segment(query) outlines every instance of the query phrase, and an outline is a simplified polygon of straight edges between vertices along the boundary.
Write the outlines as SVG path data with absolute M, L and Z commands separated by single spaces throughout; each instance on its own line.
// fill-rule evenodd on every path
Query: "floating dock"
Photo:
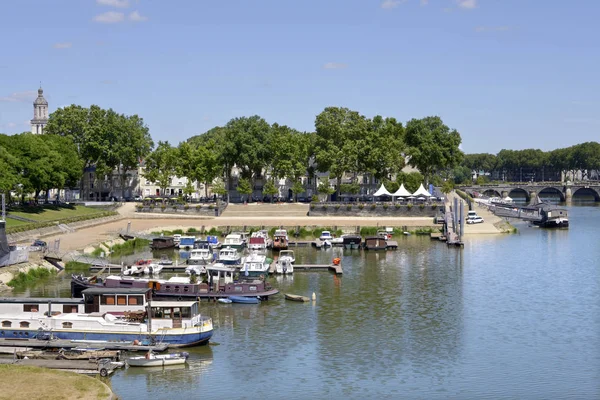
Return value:
M 29 349 L 59 349 L 90 348 L 110 350 L 137 351 L 142 351 L 146 352 L 150 350 L 157 352 L 162 352 L 168 349 L 168 344 L 144 345 L 135 345 L 130 342 L 91 341 L 76 341 L 59 339 L 49 340 L 27 339 L 8 339 L 2 338 L 0 341 L 0 347 L 20 348 Z
M 331 271 L 338 275 L 344 274 L 341 263 L 339 264 L 293 264 L 294 272 L 302 270 L 303 271 Z M 276 264 L 277 263 L 273 262 L 268 270 L 270 275 L 276 274 L 275 269 L 276 271 Z
M 115 369 L 124 366 L 124 362 L 116 362 L 89 360 L 54 360 L 32 359 L 18 359 L 16 360 L 8 358 L 0 359 L 0 364 L 31 366 L 74 372 L 82 374 L 90 374 L 94 375 L 99 374 L 102 376 L 107 376 L 113 373 Z

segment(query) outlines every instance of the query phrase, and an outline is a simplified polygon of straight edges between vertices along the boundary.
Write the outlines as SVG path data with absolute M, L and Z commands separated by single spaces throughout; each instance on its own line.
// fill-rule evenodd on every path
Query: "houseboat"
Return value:
M 181 300 L 200 298 L 218 298 L 230 295 L 255 296 L 266 298 L 279 292 L 277 289 L 272 288 L 265 279 L 239 279 L 239 270 L 232 266 L 218 263 L 205 266 L 207 276 L 205 281 L 198 283 L 192 283 L 189 277 L 173 277 L 167 280 L 163 279 L 137 278 L 118 276 L 109 276 L 101 281 L 89 279 L 81 276 L 72 275 L 71 290 L 73 294 L 82 293 L 82 289 L 90 287 L 123 288 L 152 288 L 152 299 L 165 298 Z
M 344 248 L 349 249 L 359 249 L 361 246 L 362 238 L 360 235 L 354 234 L 344 234 L 346 235 L 342 235 L 343 243 Z
M 235 249 L 241 250 L 245 247 L 245 243 L 241 235 L 239 234 L 230 234 L 225 237 L 223 244 L 223 247 L 229 247 Z
M 163 237 L 153 238 L 151 245 L 150 245 L 153 250 L 165 249 L 174 248 L 175 246 L 174 240 L 173 237 L 165 236 L 161 236 Z
M 569 226 L 568 213 L 566 209 L 560 208 L 547 203 L 543 203 L 538 206 L 539 210 L 539 214 L 542 218 L 538 221 L 533 221 L 533 224 L 545 228 L 568 228 Z
M 267 248 L 267 243 L 266 238 L 258 236 L 252 236 L 254 237 L 250 237 L 249 241 L 248 248 L 251 252 L 255 252 L 258 254 L 266 254 Z
M 287 250 L 288 248 L 288 244 L 289 240 L 288 235 L 286 230 L 282 229 L 277 229 L 279 230 L 276 230 L 273 236 L 273 250 Z
M 229 247 L 224 247 L 220 249 L 218 257 L 218 262 L 228 265 L 239 265 L 241 262 L 241 254 L 237 249 Z
M 206 248 L 200 249 L 193 249 L 190 251 L 189 258 L 185 261 L 189 265 L 204 265 L 214 261 L 216 259 L 216 255 L 212 251 L 212 249 Z
M 196 238 L 193 236 L 182 236 L 179 243 L 178 248 L 181 249 L 188 250 L 193 249 Z
M 387 241 L 383 238 L 379 236 L 370 236 L 372 237 L 367 237 L 365 238 L 363 246 L 365 250 L 386 250 L 387 246 Z
M 208 237 L 207 235 L 207 242 L 211 245 L 213 249 L 218 249 L 221 247 L 221 243 L 218 238 L 217 236 L 213 236 L 209 235 Z
M 213 333 L 212 319 L 200 315 L 197 301 L 174 302 L 170 301 L 150 301 L 150 288 L 117 288 L 93 287 L 82 291 L 83 298 L 0 298 L 0 338 L 11 339 L 24 339 L 50 335 L 65 340 L 112 341 L 132 342 L 136 340 L 145 343 L 158 340 L 171 346 L 180 347 L 207 344 Z
M 271 264 L 273 260 L 271 258 L 267 258 L 265 254 L 252 253 L 244 259 L 239 273 L 245 276 L 256 277 L 262 276 L 265 277 L 269 274 L 269 269 Z

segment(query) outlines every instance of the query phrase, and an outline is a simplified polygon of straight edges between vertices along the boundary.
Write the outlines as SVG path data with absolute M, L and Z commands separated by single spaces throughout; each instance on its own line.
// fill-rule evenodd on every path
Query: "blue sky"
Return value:
M 600 139 L 599 25 L 600 0 L 307 0 L 193 0 L 21 0 L 3 1 L 0 7 L 0 35 L 3 49 L 0 58 L 0 132 L 15 133 L 30 130 L 26 122 L 33 117 L 32 105 L 40 80 L 51 110 L 74 103 L 86 106 L 93 104 L 144 117 L 154 139 L 176 143 L 235 117 L 258 114 L 268 120 L 306 131 L 314 130 L 314 117 L 327 106 L 346 106 L 370 117 L 376 115 L 391 116 L 403 121 L 435 114 L 462 134 L 464 152 L 497 152 L 501 149 L 539 148 L 547 150 Z

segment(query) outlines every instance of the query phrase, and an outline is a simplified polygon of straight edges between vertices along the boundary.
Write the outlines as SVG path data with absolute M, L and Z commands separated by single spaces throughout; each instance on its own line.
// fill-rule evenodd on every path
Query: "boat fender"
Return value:
M 108 375 L 108 370 L 105 368 L 101 368 L 99 372 L 101 377 L 107 377 Z
M 339 258 L 334 258 L 333 260 L 333 264 L 335 265 L 339 265 L 341 261 L 341 259 Z
M 136 340 L 133 341 L 133 345 L 135 346 L 140 345 L 140 341 L 136 339 Z

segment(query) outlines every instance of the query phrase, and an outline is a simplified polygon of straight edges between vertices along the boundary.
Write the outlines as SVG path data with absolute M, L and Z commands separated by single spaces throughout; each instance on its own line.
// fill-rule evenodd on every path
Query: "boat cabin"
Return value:
M 273 249 L 279 249 L 279 250 L 288 248 L 288 238 L 287 231 L 285 230 L 280 229 L 275 231 L 273 238 Z
M 199 314 L 199 306 L 197 301 L 152 301 L 150 305 L 151 309 L 152 329 L 190 327 L 195 325 L 194 321 Z
M 369 237 L 365 238 L 364 243 L 364 248 L 367 250 L 385 250 L 387 246 L 387 241 L 384 239 L 378 236 L 372 236 L 374 237 Z
M 145 310 L 147 302 L 151 295 L 151 289 L 147 287 L 145 288 L 113 288 L 99 287 L 86 289 L 82 291 L 84 305 L 85 305 L 83 312 L 88 313 L 93 313 L 97 312 L 104 313 L 109 313 L 115 315 L 122 315 L 129 311 Z
M 225 237 L 223 244 L 223 246 L 228 247 L 240 249 L 240 248 L 244 247 L 245 243 L 242 238 L 243 237 L 239 234 L 230 234 Z
M 178 248 L 183 249 L 190 249 L 194 247 L 194 245 L 196 238 L 193 236 L 182 236 L 180 240 Z
M 166 237 L 161 237 L 155 238 L 152 240 L 151 247 L 153 249 L 164 249 L 173 248 L 175 245 L 173 237 L 164 236 Z

